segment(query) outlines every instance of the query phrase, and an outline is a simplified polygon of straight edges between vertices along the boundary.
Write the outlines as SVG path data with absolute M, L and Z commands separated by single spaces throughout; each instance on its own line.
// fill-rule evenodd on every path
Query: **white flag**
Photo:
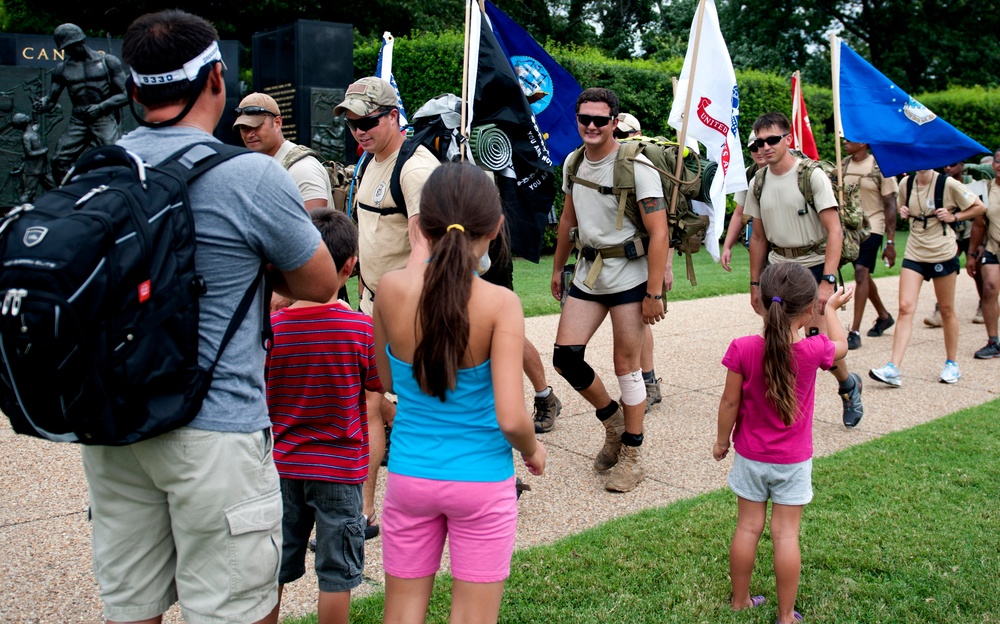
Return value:
M 714 260 L 719 260 L 719 239 L 722 234 L 725 216 L 725 199 L 727 194 L 747 189 L 742 149 L 738 131 L 739 97 L 734 69 L 721 30 L 714 0 L 701 0 L 702 28 L 697 53 L 696 74 L 691 78 L 691 67 L 695 52 L 698 20 L 697 12 L 692 24 L 685 61 L 668 121 L 669 125 L 679 130 L 687 117 L 687 137 L 696 139 L 705 145 L 708 158 L 717 161 L 719 166 L 711 190 L 712 209 L 709 214 L 710 223 L 705 243 Z M 690 102 L 686 102 L 689 81 L 694 83 Z

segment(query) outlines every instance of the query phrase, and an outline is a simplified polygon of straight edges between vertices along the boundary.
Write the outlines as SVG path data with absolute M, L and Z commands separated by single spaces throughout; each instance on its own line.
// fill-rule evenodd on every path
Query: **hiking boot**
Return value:
M 898 368 L 891 362 L 882 367 L 875 369 L 870 369 L 869 375 L 872 379 L 877 380 L 892 386 L 897 387 L 901 386 L 901 374 Z
M 599 472 L 607 470 L 614 466 L 619 460 L 619 452 L 622 447 L 621 436 L 625 429 L 623 407 L 619 404 L 617 411 L 609 418 L 601 423 L 606 428 L 606 435 L 603 447 L 599 452 L 594 462 L 594 469 Z
M 942 321 L 941 317 L 940 312 L 937 305 L 932 315 L 923 319 L 924 324 L 930 327 L 942 327 Z
M 844 408 L 843 411 L 843 422 L 845 427 L 852 428 L 856 427 L 860 422 L 864 414 L 864 411 L 861 398 L 862 388 L 862 379 L 855 373 L 850 373 L 849 378 L 854 380 L 855 384 L 853 389 L 847 392 L 841 393 Z
M 886 330 L 894 325 L 895 321 L 891 315 L 884 319 L 877 318 L 871 329 L 867 332 L 867 336 L 872 337 L 881 337 Z
M 621 444 L 617 462 L 609 474 L 605 487 L 608 491 L 621 492 L 628 492 L 635 488 L 644 478 L 644 472 L 640 460 L 640 446 L 633 447 Z
M 851 330 L 848 334 L 847 338 L 848 350 L 855 350 L 861 347 L 861 336 L 859 332 Z
M 972 323 L 977 324 L 984 324 L 984 320 L 983 318 L 981 304 L 977 308 L 977 310 L 972 320 Z
M 647 413 L 652 406 L 658 403 L 662 402 L 662 395 L 659 383 L 661 379 L 658 378 L 652 382 L 645 382 L 646 394 L 646 405 L 645 409 Z
M 954 361 L 948 360 L 945 365 L 940 374 L 940 382 L 951 384 L 956 383 L 961 377 L 961 375 L 958 364 Z
M 1000 358 L 1000 343 L 990 341 L 984 347 L 975 352 L 974 358 L 978 359 L 985 359 Z
M 544 398 L 535 397 L 534 402 L 534 412 L 533 416 L 534 426 L 535 433 L 545 433 L 549 432 L 553 429 L 555 419 L 561 411 L 562 404 L 549 386 L 550 394 Z

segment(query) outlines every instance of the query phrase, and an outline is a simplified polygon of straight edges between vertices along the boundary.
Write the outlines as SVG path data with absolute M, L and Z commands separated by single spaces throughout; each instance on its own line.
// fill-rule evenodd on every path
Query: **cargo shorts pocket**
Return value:
M 280 490 L 275 490 L 232 506 L 224 511 L 229 526 L 230 582 L 230 592 L 233 597 L 258 590 L 276 582 L 280 566 L 282 505 Z
M 343 547 L 343 557 L 348 573 L 348 577 L 354 577 L 362 573 L 364 565 L 364 551 L 365 547 L 364 532 L 366 521 L 363 516 L 359 518 L 349 520 L 344 524 Z

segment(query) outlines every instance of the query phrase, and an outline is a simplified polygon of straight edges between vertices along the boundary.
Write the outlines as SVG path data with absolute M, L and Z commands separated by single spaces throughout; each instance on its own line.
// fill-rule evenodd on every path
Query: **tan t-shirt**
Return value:
M 375 293 L 380 279 L 387 272 L 405 267 L 411 248 L 408 235 L 408 219 L 419 214 L 421 192 L 424 184 L 439 162 L 430 151 L 420 146 L 403 166 L 400 175 L 400 183 L 405 199 L 407 214 L 394 214 L 384 215 L 358 207 L 357 212 L 359 227 L 359 259 L 361 275 L 366 287 Z M 397 207 L 389 189 L 391 175 L 398 156 L 398 151 L 382 161 L 372 160 L 365 171 L 357 192 L 357 203 L 381 209 Z
M 935 215 L 934 187 L 939 173 L 934 172 L 928 187 L 915 186 L 908 202 L 910 231 L 903 259 L 917 262 L 934 263 L 947 261 L 955 257 L 958 252 L 955 229 L 939 220 Z M 945 184 L 943 196 L 944 207 L 952 212 L 964 211 L 974 203 L 976 196 L 957 180 L 948 177 Z M 905 177 L 899 184 L 898 205 L 902 206 L 906 201 L 907 188 L 912 181 L 911 177 Z M 921 217 L 928 216 L 925 223 Z
M 613 194 L 602 194 L 581 184 L 574 184 L 572 190 L 572 199 L 577 218 L 578 234 L 584 245 L 596 248 L 621 245 L 635 237 L 637 228 L 628 217 L 623 218 L 622 229 L 617 229 L 618 201 Z M 592 263 L 581 257 L 577 260 L 574 284 L 585 292 L 595 294 L 613 294 L 623 292 L 648 281 L 648 259 L 646 255 L 632 260 L 625 258 L 607 258 L 603 260 L 603 266 L 593 289 L 583 285 Z M 595 163 L 583 156 L 577 173 L 578 177 L 603 186 L 613 186 L 615 160 L 617 156 L 617 150 Z M 637 164 L 634 168 L 637 200 L 663 197 L 663 192 L 658 172 L 650 167 Z M 563 191 L 569 192 L 568 169 L 563 166 Z M 639 159 L 649 163 L 645 156 L 640 155 Z
M 295 182 L 304 201 L 309 201 L 317 199 L 326 199 L 328 207 L 334 207 L 332 192 L 329 175 L 321 163 L 315 157 L 306 157 L 300 159 L 287 170 Z M 273 157 L 280 163 L 283 163 L 286 156 L 297 145 L 291 141 L 285 140 Z
M 874 172 L 876 162 L 874 156 L 870 154 L 862 161 L 849 160 L 844 172 L 844 180 L 846 184 L 860 184 L 860 196 L 864 212 L 868 216 L 871 226 L 871 233 L 882 235 L 886 232 L 886 224 L 883 197 L 887 195 L 895 196 L 898 192 L 898 183 L 893 176 L 881 176 L 881 185 L 878 184 Z
M 1000 255 L 1000 186 L 995 179 L 989 185 L 989 191 L 986 217 L 989 221 L 988 229 L 986 233 L 986 249 L 996 255 Z
M 800 159 L 796 159 L 796 164 L 783 175 L 775 175 L 768 169 L 765 176 L 760 202 L 755 197 L 756 178 L 751 181 L 744 207 L 744 214 L 761 221 L 768 240 L 774 247 L 791 248 L 801 248 L 824 242 L 828 236 L 817 211 L 837 208 L 837 202 L 829 179 L 819 166 L 815 168 L 810 179 L 816 210 L 806 206 L 805 199 L 798 187 L 798 169 Z M 824 263 L 825 257 L 823 252 L 810 253 L 794 258 L 787 258 L 772 250 L 768 257 L 770 263 L 793 262 L 809 267 Z

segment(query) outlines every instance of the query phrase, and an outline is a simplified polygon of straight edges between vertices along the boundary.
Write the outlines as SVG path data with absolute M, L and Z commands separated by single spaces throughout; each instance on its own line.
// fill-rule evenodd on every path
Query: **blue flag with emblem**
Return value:
M 575 119 L 575 105 L 582 88 L 578 81 L 563 68 L 519 25 L 490 2 L 485 0 L 486 12 L 493 26 L 493 31 L 500 45 L 513 68 L 542 132 L 553 163 L 559 165 L 581 142 Z
M 960 162 L 976 154 L 989 153 L 989 150 L 948 123 L 901 89 L 838 38 L 833 37 L 832 42 L 834 101 L 840 104 L 835 113 L 839 115 L 844 137 L 855 142 L 867 143 L 876 159 L 883 175 L 891 176 L 910 171 L 935 168 Z

